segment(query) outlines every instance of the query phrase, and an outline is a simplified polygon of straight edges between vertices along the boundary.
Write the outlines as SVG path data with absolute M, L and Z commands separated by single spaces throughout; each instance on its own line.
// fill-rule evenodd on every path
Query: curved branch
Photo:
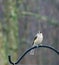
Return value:
M 11 56 L 8 56 L 8 61 L 9 59 L 10 64 L 15 65 L 15 63 L 11 61 Z
M 11 56 L 8 56 L 9 62 L 14 65 L 14 64 L 18 64 L 22 59 L 25 55 L 33 49 L 38 48 L 48 48 L 52 50 L 58 54 L 59 56 L 59 51 L 58 51 L 54 48 L 50 46 L 44 45 L 41 46 L 40 44 L 39 46 L 35 46 L 31 48 L 24 52 L 24 54 L 16 61 L 18 62 L 13 63 L 11 60 Z

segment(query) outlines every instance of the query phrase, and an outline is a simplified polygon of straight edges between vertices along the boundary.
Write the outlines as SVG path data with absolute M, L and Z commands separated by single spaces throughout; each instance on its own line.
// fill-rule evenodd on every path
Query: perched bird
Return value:
M 39 31 L 35 36 L 33 42 L 32 47 L 37 46 L 40 44 L 41 46 L 42 44 L 43 38 L 43 34 Z M 34 55 L 34 49 L 30 51 L 30 55 Z

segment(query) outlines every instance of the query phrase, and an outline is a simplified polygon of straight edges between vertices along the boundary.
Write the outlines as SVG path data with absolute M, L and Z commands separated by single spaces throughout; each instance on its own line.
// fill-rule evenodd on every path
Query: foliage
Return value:
M 8 56 L 9 54 L 13 54 L 12 52 L 15 51 L 17 52 L 17 49 L 18 49 L 18 43 L 19 43 L 19 40 L 18 40 L 19 38 L 18 38 L 18 13 L 17 12 L 16 0 L 13 1 L 13 0 L 6 0 L 2 2 L 4 3 L 4 20 L 3 23 L 1 23 L 1 26 L 0 26 L 2 30 L 1 35 L 2 36 L 0 40 L 1 46 L 3 47 L 1 49 L 2 58 L 3 58 L 4 64 L 1 65 L 4 65 L 8 63 Z M 17 53 L 14 53 L 14 55 L 16 56 L 14 59 L 17 57 Z M 2 38 L 3 42 L 1 41 Z M 1 27 L 2 26 L 2 27 Z M 2 42 L 2 43 L 1 42 Z

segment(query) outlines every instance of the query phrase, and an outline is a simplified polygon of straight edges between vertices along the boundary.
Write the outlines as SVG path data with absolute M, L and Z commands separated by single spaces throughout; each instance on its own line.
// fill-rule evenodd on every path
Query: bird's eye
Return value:
M 41 31 L 40 32 L 41 34 Z

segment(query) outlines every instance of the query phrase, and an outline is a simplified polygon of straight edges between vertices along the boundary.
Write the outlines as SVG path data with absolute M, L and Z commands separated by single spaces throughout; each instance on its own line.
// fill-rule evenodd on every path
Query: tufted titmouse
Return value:
M 43 40 L 43 34 L 39 31 L 34 38 L 33 42 L 32 47 L 37 46 L 40 44 L 41 46 L 42 44 L 41 43 Z M 30 51 L 30 55 L 34 55 L 34 49 Z

